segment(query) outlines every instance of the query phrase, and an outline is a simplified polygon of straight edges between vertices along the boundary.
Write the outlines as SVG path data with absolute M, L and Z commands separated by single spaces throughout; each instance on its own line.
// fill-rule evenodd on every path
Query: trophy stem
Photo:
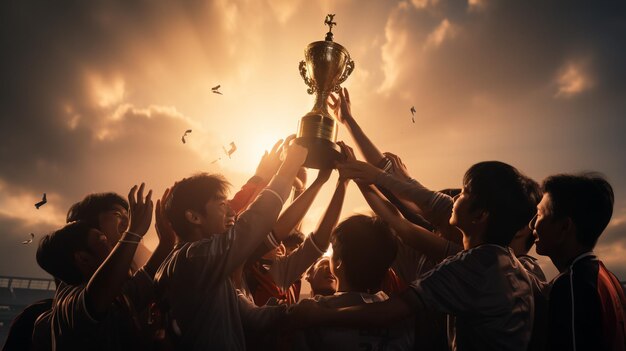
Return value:
M 328 109 L 327 101 L 330 94 L 330 92 L 324 91 L 318 91 L 315 98 L 315 102 L 313 107 L 312 112 L 317 112 L 321 113 L 324 117 L 332 118 L 334 119 L 331 115 Z

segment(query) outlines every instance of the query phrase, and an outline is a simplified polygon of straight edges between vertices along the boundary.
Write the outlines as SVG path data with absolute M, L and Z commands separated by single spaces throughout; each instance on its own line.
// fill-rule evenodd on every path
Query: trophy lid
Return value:
M 333 38 L 332 27 L 337 25 L 337 23 L 333 21 L 334 19 L 335 14 L 327 14 L 324 23 L 325 25 L 329 26 L 329 30 L 326 34 L 325 41 L 333 41 Z

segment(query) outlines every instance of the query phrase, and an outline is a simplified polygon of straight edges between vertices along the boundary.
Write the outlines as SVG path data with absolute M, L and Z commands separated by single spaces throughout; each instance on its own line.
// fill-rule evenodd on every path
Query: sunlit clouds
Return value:
M 0 240 L 3 254 L 23 267 L 22 275 L 43 275 L 33 262 L 35 244 L 12 253 L 15 239 L 61 226 L 67 208 L 90 192 L 114 191 L 124 195 L 132 185 L 145 181 L 157 197 L 177 180 L 200 171 L 223 173 L 237 190 L 253 174 L 261 155 L 279 139 L 296 132 L 299 120 L 314 104 L 297 69 L 307 44 L 323 39 L 328 28 L 322 23 L 327 13 L 336 14 L 335 40 L 348 50 L 357 67 L 343 85 L 349 89 L 354 117 L 380 150 L 398 154 L 416 179 L 435 189 L 459 186 L 465 170 L 475 162 L 497 159 L 514 165 L 538 181 L 553 173 L 595 170 L 606 173 L 616 190 L 616 213 L 597 250 L 614 268 L 626 265 L 623 253 L 626 199 L 626 166 L 620 152 L 625 148 L 626 112 L 626 34 L 623 26 L 626 4 L 608 2 L 460 0 L 362 1 L 221 0 L 131 3 L 119 0 L 75 3 L 64 6 L 38 0 L 1 3 L 4 16 L 2 42 L 3 54 L 0 117 L 0 225 L 6 233 Z M 304 233 L 314 230 L 331 197 L 337 175 L 333 174 L 313 205 L 303 225 Z M 368 208 L 358 189 L 350 184 L 342 217 Z M 49 203 L 37 211 L 33 205 L 44 191 L 48 193 Z M 346 128 L 340 125 L 339 139 L 355 146 Z M 238 149 L 229 159 L 221 147 L 235 143 Z M 2 257 L 0 275 L 11 273 Z M 151 229 L 146 241 L 154 245 L 156 235 Z M 182 144 L 181 136 L 187 128 L 193 130 Z M 222 95 L 212 93 L 211 87 L 219 85 Z M 416 106 L 415 124 L 409 108 Z M 309 185 L 317 173 L 309 171 Z

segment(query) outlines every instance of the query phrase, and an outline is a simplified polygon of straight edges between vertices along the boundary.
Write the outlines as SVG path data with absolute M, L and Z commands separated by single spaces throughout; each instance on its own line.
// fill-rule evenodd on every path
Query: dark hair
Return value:
M 362 215 L 354 215 L 341 222 L 334 230 L 331 239 L 333 247 L 333 259 L 339 259 L 345 270 L 345 278 L 348 283 L 359 290 L 373 292 L 379 291 L 384 278 L 397 253 L 397 243 L 391 228 L 379 218 Z
M 614 193 L 610 184 L 605 180 L 604 176 L 598 173 L 586 173 L 579 175 L 573 175 L 561 174 L 548 177 L 544 182 L 543 187 L 544 192 L 550 194 L 552 206 L 549 210 L 557 218 L 570 217 L 576 227 L 576 237 L 579 243 L 586 247 L 593 248 L 601 234 L 608 224 L 612 216 L 614 201 Z
M 528 190 L 533 181 L 521 173 L 515 168 L 505 163 L 497 161 L 488 161 L 478 163 L 470 167 L 465 174 L 463 182 L 466 191 L 472 201 L 471 210 L 481 209 L 489 213 L 485 242 L 504 246 L 509 245 L 515 234 L 532 219 L 536 212 L 536 197 Z
M 185 217 L 186 210 L 192 210 L 200 213 L 204 213 L 204 209 L 207 202 L 216 198 L 219 194 L 227 191 L 231 184 L 221 175 L 217 174 L 200 173 L 188 178 L 183 179 L 172 187 L 170 199 L 165 205 L 164 209 L 167 217 L 170 221 L 174 230 L 180 238 L 185 238 L 188 232 L 191 228 L 191 224 Z
M 128 211 L 129 207 L 128 201 L 120 195 L 112 192 L 108 192 L 106 193 L 95 193 L 87 195 L 84 199 L 71 206 L 67 213 L 66 222 L 68 223 L 76 221 L 86 221 L 95 228 L 99 229 L 99 224 L 98 217 L 101 213 L 112 210 L 114 205 L 119 205 Z
M 300 231 L 296 230 L 289 234 L 286 239 L 282 240 L 283 245 L 287 247 L 296 247 L 303 243 L 305 239 L 305 235 Z
M 67 224 L 64 227 L 44 236 L 40 241 L 36 255 L 36 259 L 39 266 L 54 277 L 70 285 L 76 285 L 80 284 L 86 279 L 75 264 L 74 254 L 79 251 L 89 251 L 87 239 L 89 231 L 92 227 L 87 221 L 78 221 Z

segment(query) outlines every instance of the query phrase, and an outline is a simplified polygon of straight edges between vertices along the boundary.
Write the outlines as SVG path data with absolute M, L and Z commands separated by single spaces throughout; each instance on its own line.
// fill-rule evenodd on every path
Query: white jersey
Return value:
M 294 338 L 293 350 L 339 350 L 343 351 L 356 350 L 412 350 L 414 342 L 414 320 L 410 318 L 388 327 L 378 328 L 315 328 L 300 332 Z M 338 293 L 332 296 L 316 296 L 314 299 L 330 308 L 340 308 L 384 301 L 389 297 L 382 291 L 375 294 L 371 294 L 354 292 Z
M 460 253 L 445 260 L 420 279 L 411 284 L 411 288 L 403 297 L 406 302 L 418 309 L 431 309 L 449 314 L 449 341 L 451 350 L 508 350 L 525 351 L 531 335 L 534 307 L 531 281 L 523 266 L 509 249 L 497 245 L 485 244 Z

